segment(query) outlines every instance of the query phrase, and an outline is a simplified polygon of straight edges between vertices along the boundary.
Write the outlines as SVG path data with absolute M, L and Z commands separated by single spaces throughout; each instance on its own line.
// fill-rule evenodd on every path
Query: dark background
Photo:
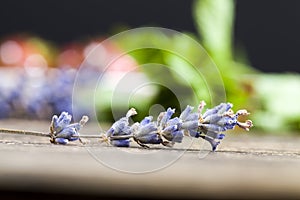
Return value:
M 65 43 L 99 34 L 107 34 L 111 32 L 113 27 L 119 24 L 124 24 L 131 28 L 143 26 L 159 26 L 180 31 L 185 31 L 196 32 L 191 11 L 192 0 L 153 0 L 149 1 L 143 0 L 108 0 L 104 1 L 98 0 L 86 0 L 82 1 L 62 0 L 51 1 L 31 0 L 5 0 L 0 2 L 0 38 L 13 34 L 23 32 L 28 32 L 39 36 L 45 39 L 53 41 L 60 45 Z M 290 71 L 299 72 L 299 52 L 298 48 L 300 45 L 300 1 L 296 0 L 237 0 L 236 5 L 235 40 L 235 44 L 241 44 L 246 50 L 251 63 L 254 67 L 266 72 L 283 72 Z

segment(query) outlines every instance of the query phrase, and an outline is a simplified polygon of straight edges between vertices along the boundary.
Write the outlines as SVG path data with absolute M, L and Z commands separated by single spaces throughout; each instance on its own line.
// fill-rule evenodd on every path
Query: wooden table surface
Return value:
M 292 135 L 286 136 L 263 135 L 253 132 L 243 134 L 231 133 L 226 136 L 216 152 L 209 152 L 209 145 L 204 140 L 192 140 L 186 139 L 183 144 L 168 148 L 159 146 L 151 149 L 144 149 L 139 147 L 125 148 L 110 147 L 105 144 L 101 144 L 95 139 L 84 145 L 78 142 L 71 143 L 67 145 L 58 145 L 50 144 L 48 138 L 24 135 L 0 134 L 0 189 L 6 197 L 22 197 L 29 194 L 35 197 L 49 199 L 57 196 L 64 197 L 117 198 L 138 198 L 142 197 L 155 198 L 179 198 L 183 199 L 196 198 L 233 198 L 237 199 L 244 198 L 300 198 L 300 138 Z M 1 120 L 0 128 L 8 128 L 32 130 L 48 132 L 49 122 L 17 120 Z M 99 129 L 98 124 L 90 123 L 81 132 L 96 133 Z

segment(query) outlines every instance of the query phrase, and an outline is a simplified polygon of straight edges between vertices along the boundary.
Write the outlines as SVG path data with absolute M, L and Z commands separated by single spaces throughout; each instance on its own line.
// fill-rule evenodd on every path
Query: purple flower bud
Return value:
M 55 138 L 55 143 L 62 144 L 64 145 L 68 143 L 70 141 L 68 139 L 62 138 Z
M 58 126 L 58 119 L 57 115 L 54 115 L 52 118 L 52 124 L 53 128 L 57 128 Z
M 196 130 L 189 130 L 189 135 L 192 137 L 199 138 L 200 137 L 200 133 Z
M 141 123 L 138 130 L 137 129 L 136 135 L 143 136 L 148 134 L 152 132 L 157 132 L 157 128 L 155 124 L 155 123 L 152 122 L 152 123 L 147 124 L 143 126 Z
M 183 120 L 184 122 L 186 119 L 191 113 L 194 108 L 194 107 L 187 105 L 187 106 L 182 112 L 179 118 Z
M 220 120 L 218 120 L 210 123 L 214 123 L 222 126 L 229 124 L 236 124 L 237 120 L 236 116 L 230 117 L 232 116 L 222 116 L 218 119 Z
M 186 121 L 188 122 L 183 122 L 181 128 L 183 129 L 192 130 L 196 130 L 198 127 L 198 121 Z
M 209 115 L 204 118 L 203 117 L 202 123 L 209 123 L 213 124 L 217 123 L 220 119 L 221 120 L 223 116 L 219 114 L 216 113 L 216 114 Z
M 146 117 L 142 120 L 140 124 L 142 125 L 142 126 L 147 124 L 151 122 L 153 118 L 152 116 L 147 116 L 149 117 Z
M 63 129 L 70 124 L 72 118 L 71 114 L 70 116 L 67 112 L 62 112 L 58 118 L 55 114 L 52 118 L 52 125 L 53 129 L 55 132 L 59 132 Z
M 218 139 L 222 140 L 225 136 L 225 134 L 219 134 L 217 135 L 217 139 Z
M 114 123 L 111 127 L 106 133 L 107 138 L 108 137 L 111 137 L 110 140 L 112 145 L 116 146 L 125 147 L 129 146 L 130 140 L 126 139 L 125 140 L 113 139 L 111 136 L 117 136 L 126 135 L 130 135 L 132 130 L 133 130 L 129 125 L 129 117 L 133 116 L 133 115 L 137 114 L 136 110 L 133 108 L 131 108 L 127 113 L 125 117 L 123 117 Z
M 179 130 L 177 125 L 167 126 L 164 130 L 163 129 L 161 133 L 163 137 L 169 141 L 175 142 L 179 142 L 178 143 L 182 142 L 182 141 L 184 135 L 183 130 Z
M 168 121 L 167 122 L 166 126 L 170 126 L 177 125 L 179 129 L 181 127 L 182 121 L 182 120 L 177 117 L 176 117 L 174 118 L 173 118 Z
M 172 126 L 167 126 L 166 128 L 161 131 L 164 133 L 170 133 L 175 131 L 178 130 L 178 126 L 176 125 L 170 125 Z
M 184 120 L 187 121 L 198 121 L 199 119 L 199 113 L 192 113 Z
M 79 135 L 75 136 L 77 135 L 73 135 L 73 136 L 67 139 L 70 141 L 74 141 L 79 140 Z
M 217 106 L 211 109 L 207 109 L 203 115 L 201 116 L 205 119 L 208 116 L 214 114 L 222 114 L 227 111 L 231 108 L 232 108 L 232 104 L 230 103 L 222 103 Z
M 245 121 L 247 122 L 239 122 L 238 120 L 238 116 L 243 115 L 248 115 L 249 113 L 245 110 L 240 110 L 235 113 L 237 114 L 234 114 L 234 113 L 231 109 L 233 105 L 230 103 L 222 103 L 217 106 L 211 109 L 206 110 L 206 111 L 201 117 L 200 115 L 199 123 L 199 127 L 200 137 L 201 137 L 206 140 L 209 141 L 212 146 L 213 150 L 215 150 L 217 146 L 220 142 L 219 140 L 222 140 L 225 136 L 225 134 L 221 133 L 234 128 L 237 124 L 240 127 L 246 129 L 244 130 L 249 130 L 249 128 L 253 126 L 252 121 L 250 120 Z M 190 131 L 190 135 L 197 135 L 194 131 Z
M 70 115 L 66 112 L 62 112 L 60 116 L 58 118 L 55 114 L 52 118 L 52 120 L 50 128 L 50 135 L 51 139 L 50 141 L 55 143 L 62 144 L 67 144 L 69 140 L 70 141 L 74 141 L 79 139 L 79 134 L 78 132 L 83 125 L 88 121 L 88 117 L 87 116 L 83 116 L 79 123 L 70 124 L 72 116 Z
M 106 133 L 109 138 L 109 136 L 124 135 L 128 135 L 132 132 L 131 131 L 129 124 L 129 117 L 131 117 L 133 115 L 137 114 L 137 113 L 134 108 L 132 108 L 127 112 L 126 117 L 123 117 L 116 121 Z
M 124 135 L 124 131 L 129 124 L 128 121 L 128 119 L 124 117 L 114 123 L 107 133 L 107 136 L 110 136 L 110 134 L 115 135 Z
M 67 112 L 62 112 L 58 118 L 57 122 L 57 126 L 63 128 L 70 124 L 72 118 L 71 114 L 70 116 Z
M 221 142 L 217 140 L 206 135 L 204 136 L 201 135 L 200 137 L 204 139 L 210 143 L 212 148 L 212 151 L 215 151 L 217 147 L 220 143 Z
M 230 110 L 233 106 L 231 103 L 221 103 L 218 111 L 218 114 L 222 114 Z
M 162 140 L 157 133 L 158 132 L 151 132 L 147 134 L 142 136 L 135 136 L 135 139 L 144 144 L 159 144 L 163 141 Z
M 172 132 L 171 133 L 173 137 L 172 140 L 169 141 L 180 143 L 182 142 L 184 135 L 183 131 L 181 129 L 180 131 L 176 131 Z
M 157 126 L 155 122 L 151 122 L 152 118 L 152 116 L 147 116 L 149 117 L 145 117 L 141 122 L 142 123 L 136 123 L 132 125 L 131 130 L 132 131 L 134 140 L 135 140 L 142 144 L 160 144 L 162 141 L 163 140 L 159 137 L 158 132 Z
M 209 131 L 205 134 L 208 136 L 214 139 L 219 139 L 220 140 L 224 138 L 225 136 L 226 135 L 222 133 L 212 132 L 214 131 Z
M 113 135 L 114 131 L 114 128 L 112 126 L 106 133 L 107 137 L 108 137 L 112 135 Z
M 219 125 L 213 124 L 201 124 L 200 127 L 203 131 L 204 129 L 204 133 L 206 131 L 221 132 L 225 131 L 228 129 L 225 127 L 223 127 Z
M 78 135 L 76 129 L 71 127 L 72 128 L 68 127 L 66 128 L 65 128 L 60 132 L 56 134 L 56 137 L 59 138 L 64 138 L 68 139 L 75 135 Z
M 130 140 L 128 139 L 124 139 L 126 140 L 111 140 L 111 144 L 114 146 L 119 147 L 129 147 L 130 145 Z
M 170 120 L 171 116 L 175 113 L 175 109 L 168 108 L 166 112 L 162 112 L 164 113 L 159 125 L 160 127 L 164 127 L 168 120 Z

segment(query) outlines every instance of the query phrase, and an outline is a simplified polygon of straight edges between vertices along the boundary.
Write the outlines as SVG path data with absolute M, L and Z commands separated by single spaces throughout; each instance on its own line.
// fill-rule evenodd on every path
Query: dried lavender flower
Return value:
M 187 135 L 198 138 L 199 136 L 198 127 L 199 113 L 192 113 L 194 107 L 188 105 L 183 111 L 179 117 L 182 121 L 182 129 L 184 129 Z
M 71 114 L 70 116 L 67 112 L 62 112 L 58 118 L 55 114 L 52 118 L 51 124 L 50 127 L 50 143 L 66 144 L 70 141 L 75 141 L 80 139 L 79 135 L 80 136 L 78 131 L 83 127 L 88 120 L 88 116 L 83 116 L 79 123 L 70 124 L 72 118 Z
M 251 120 L 247 120 L 246 122 L 242 122 L 238 121 L 238 117 L 241 115 L 249 115 L 249 113 L 245 110 L 238 110 L 235 115 L 232 109 L 230 109 L 234 106 L 230 103 L 222 103 L 217 106 L 211 109 L 207 109 L 204 113 L 205 114 L 200 114 L 199 121 L 199 127 L 198 129 L 201 134 L 203 134 L 199 136 L 201 137 L 209 142 L 210 142 L 213 152 L 217 147 L 220 143 L 220 139 L 221 140 L 226 136 L 222 132 L 232 129 L 236 126 L 238 126 L 248 131 L 253 125 Z
M 129 125 L 129 118 L 132 116 L 137 114 L 136 110 L 133 108 L 131 108 L 127 113 L 125 117 L 123 117 L 116 121 L 106 133 L 106 137 L 109 138 L 110 138 L 110 142 L 113 146 L 122 147 L 129 147 L 130 143 L 129 137 L 125 139 L 120 139 L 118 138 L 116 139 L 112 137 L 116 136 L 120 136 L 131 135 L 131 128 Z
M 132 125 L 131 129 L 133 134 L 133 139 L 140 145 L 144 147 L 148 147 L 148 146 L 144 144 L 158 144 L 162 143 L 162 140 L 158 132 L 157 124 L 154 122 L 152 122 L 153 117 L 151 116 L 147 116 L 149 117 L 145 117 L 139 124 L 138 122 Z

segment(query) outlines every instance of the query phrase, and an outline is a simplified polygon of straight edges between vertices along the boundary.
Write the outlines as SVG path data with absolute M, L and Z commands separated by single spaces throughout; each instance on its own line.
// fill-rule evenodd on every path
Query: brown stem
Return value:
M 46 137 L 50 137 L 50 134 L 41 132 L 33 131 L 22 130 L 10 129 L 0 128 L 0 133 L 18 134 L 29 135 L 39 136 Z

